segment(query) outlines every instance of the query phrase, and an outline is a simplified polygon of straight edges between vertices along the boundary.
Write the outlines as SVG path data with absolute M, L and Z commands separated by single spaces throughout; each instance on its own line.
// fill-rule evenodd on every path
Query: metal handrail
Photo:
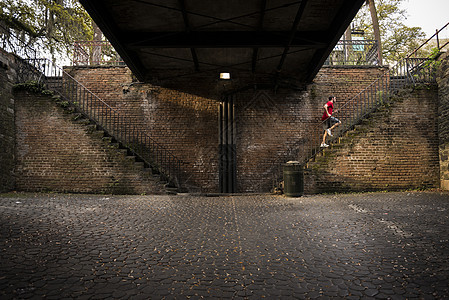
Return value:
M 390 96 L 396 93 L 402 88 L 409 85 L 421 84 L 436 83 L 436 71 L 432 63 L 434 58 L 421 58 L 411 57 L 412 55 L 416 56 L 416 52 L 436 36 L 438 41 L 438 33 L 447 27 L 449 23 L 447 23 L 431 37 L 420 46 L 374 81 L 367 87 L 343 104 L 333 115 L 343 122 L 334 133 L 334 137 L 330 141 L 332 142 L 338 139 L 346 132 L 358 124 L 368 115 L 375 111 L 381 105 L 390 102 Z M 310 160 L 323 151 L 319 145 L 321 144 L 323 131 L 320 127 L 315 129 L 309 140 L 308 147 L 303 147 L 303 165 L 306 166 Z M 438 51 L 440 52 L 449 42 L 440 47 L 438 42 Z
M 48 59 L 23 59 L 19 69 L 18 81 L 23 82 L 35 81 L 49 89 L 53 90 L 62 97 L 62 99 L 75 106 L 78 111 L 131 151 L 151 167 L 156 168 L 171 182 L 175 184 L 179 187 L 181 180 L 181 161 L 177 158 L 168 150 L 154 140 L 146 133 L 137 128 L 128 118 L 124 116 L 116 109 L 110 106 L 87 88 L 76 80 L 69 74 Z
M 342 125 L 338 127 L 331 142 L 339 138 L 346 132 L 351 129 L 369 114 L 376 110 L 379 105 L 387 103 L 391 95 L 395 93 L 400 89 L 408 85 L 435 83 L 435 69 L 428 64 L 433 60 L 430 58 L 416 58 L 416 52 L 420 49 L 435 37 L 437 38 L 437 47 L 439 51 L 446 46 L 449 42 L 441 46 L 438 40 L 438 34 L 447 27 L 449 23 L 447 23 L 421 45 L 364 89 L 346 102 L 335 112 L 334 116 L 342 121 Z M 304 166 L 315 156 L 324 150 L 320 148 L 322 137 L 322 130 L 318 129 L 313 135 L 309 142 L 310 147 L 304 151 L 303 160 Z M 349 45 L 344 41 L 342 45 Z
M 437 43 L 438 52 L 439 51 L 443 48 L 448 44 L 449 44 L 449 41 L 447 42 L 442 46 L 439 45 L 439 38 L 438 34 L 443 30 L 449 25 L 449 21 L 448 23 L 438 30 L 435 31 L 437 32 L 433 35 L 417 48 L 408 55 L 407 58 L 409 58 L 413 55 L 417 56 L 416 55 L 417 51 L 420 49 L 424 46 L 435 37 L 436 37 Z

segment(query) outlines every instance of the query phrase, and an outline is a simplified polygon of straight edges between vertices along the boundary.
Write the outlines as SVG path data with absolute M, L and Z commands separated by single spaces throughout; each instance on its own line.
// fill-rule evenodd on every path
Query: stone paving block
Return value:
M 449 216 L 449 194 L 424 192 L 404 192 L 400 193 L 371 193 L 367 194 L 306 196 L 294 199 L 271 195 L 250 195 L 211 197 L 184 195 L 138 196 L 113 196 L 46 194 L 0 194 L 0 299 L 62 298 L 93 299 L 181 299 L 189 298 L 253 299 L 268 298 L 291 299 L 367 299 L 402 299 L 406 298 L 443 299 L 448 296 L 449 276 Z

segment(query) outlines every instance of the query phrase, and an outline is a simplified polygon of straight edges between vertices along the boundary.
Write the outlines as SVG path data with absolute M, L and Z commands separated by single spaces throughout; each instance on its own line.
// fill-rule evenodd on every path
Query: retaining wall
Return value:
M 68 72 L 107 103 L 127 116 L 140 128 L 173 152 L 182 162 L 183 176 L 190 191 L 218 192 L 219 171 L 219 106 L 225 92 L 236 91 L 234 97 L 236 140 L 237 192 L 269 192 L 275 183 L 282 178 L 282 164 L 290 160 L 302 160 L 306 149 L 322 134 L 320 123 L 323 105 L 331 94 L 338 98 L 336 107 L 352 97 L 381 75 L 386 69 L 371 67 L 323 67 L 312 84 L 302 90 L 280 87 L 276 90 L 253 86 L 242 88 L 248 80 L 235 74 L 231 82 L 220 81 L 205 74 L 194 78 L 178 77 L 165 81 L 142 84 L 134 81 L 131 73 L 127 67 L 101 67 L 97 68 L 67 68 Z M 126 187 L 130 193 L 159 193 L 159 189 L 126 167 L 126 159 L 114 160 L 99 137 L 90 136 L 86 129 L 75 126 L 51 99 L 23 92 L 16 94 L 12 92 L 14 70 L 6 62 L 0 68 L 1 83 L 0 90 L 0 142 L 4 150 L 0 155 L 1 192 L 16 189 L 29 191 L 46 190 L 85 192 L 127 192 Z M 446 133 L 447 107 L 445 97 L 447 74 L 440 80 L 440 138 L 438 142 L 437 120 L 437 90 L 417 90 L 405 95 L 366 130 L 347 141 L 347 145 L 335 147 L 333 155 L 324 157 L 329 162 L 308 172 L 310 176 L 306 181 L 306 193 L 334 191 L 418 188 L 439 186 L 439 172 L 442 186 L 449 182 Z M 86 176 L 79 185 L 73 185 L 80 176 Z M 440 148 L 441 170 L 438 163 L 438 143 Z M 3 53 L 2 63 L 9 56 Z
M 438 118 L 437 113 L 438 105 L 437 88 L 417 87 L 413 90 L 402 91 L 399 96 L 394 97 L 393 103 L 383 107 L 342 138 L 339 143 L 327 149 L 312 162 L 308 166 L 305 173 L 305 190 L 310 193 L 354 191 L 396 190 L 434 188 L 439 186 L 438 129 Z
M 17 131 L 16 140 L 16 189 L 20 191 L 44 191 L 82 193 L 148 194 L 158 194 L 163 192 L 162 186 L 149 172 L 145 172 L 142 165 L 135 162 L 133 157 L 115 147 L 107 139 L 103 139 L 103 132 L 97 130 L 87 122 L 59 105 L 51 96 L 38 94 L 26 91 L 15 91 L 15 99 L 16 115 L 15 122 Z
M 0 48 L 0 151 L 0 192 L 4 192 L 13 190 L 15 186 L 14 166 L 15 156 L 14 158 L 15 146 L 15 126 L 14 119 L 15 113 L 14 102 L 15 102 L 12 90 L 15 78 L 15 60 L 14 56 L 4 52 Z
M 217 79 L 211 79 L 209 75 L 197 76 L 194 80 L 186 78 L 175 78 L 165 85 L 133 83 L 131 74 L 126 67 L 101 67 L 97 68 L 66 68 L 69 73 L 110 105 L 129 117 L 143 130 L 149 133 L 154 139 L 168 148 L 183 162 L 182 167 L 187 186 L 192 190 L 206 192 L 218 192 L 219 136 L 218 118 L 219 114 L 219 104 L 223 93 L 244 86 L 245 79 L 235 74 L 232 82 L 224 82 Z M 290 160 L 302 160 L 305 151 L 321 132 L 320 120 L 322 107 L 332 93 L 342 102 L 349 99 L 383 73 L 386 69 L 374 67 L 369 68 L 323 67 L 313 84 L 303 91 L 297 91 L 280 87 L 275 91 L 271 89 L 248 88 L 234 94 L 236 137 L 237 181 L 237 192 L 268 192 L 273 188 L 273 184 L 282 177 L 281 165 Z

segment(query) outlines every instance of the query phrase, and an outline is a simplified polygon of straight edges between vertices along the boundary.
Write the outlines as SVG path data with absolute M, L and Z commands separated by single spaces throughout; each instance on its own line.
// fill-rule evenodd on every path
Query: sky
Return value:
M 404 22 L 407 27 L 421 27 L 426 34 L 426 38 L 430 38 L 436 31 L 440 29 L 449 22 L 449 0 L 403 0 L 403 4 L 402 8 L 406 10 L 408 16 L 406 21 Z M 449 25 L 438 35 L 444 38 L 449 38 Z

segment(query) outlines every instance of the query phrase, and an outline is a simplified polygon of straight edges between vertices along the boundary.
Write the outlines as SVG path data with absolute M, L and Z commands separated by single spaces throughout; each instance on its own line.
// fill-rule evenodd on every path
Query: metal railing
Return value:
M 73 60 L 72 62 L 74 66 L 102 66 L 106 65 L 110 66 L 125 65 L 124 61 L 121 58 L 112 46 L 108 41 L 75 41 L 74 46 Z
M 448 23 L 438 30 L 435 31 L 437 32 L 433 35 L 417 48 L 407 56 L 407 58 L 416 57 L 420 50 L 421 49 L 435 39 L 436 41 L 436 47 L 438 50 L 439 51 L 444 48 L 449 44 L 449 40 L 448 42 L 446 38 L 446 42 L 444 44 L 440 44 L 440 40 L 441 40 L 439 36 L 440 33 L 449 26 L 449 21 Z
M 48 89 L 53 90 L 74 107 L 87 118 L 128 149 L 151 167 L 158 170 L 169 181 L 179 187 L 180 183 L 181 170 L 181 161 L 175 157 L 172 153 L 154 140 L 146 133 L 135 126 L 130 119 L 124 116 L 116 109 L 109 105 L 76 80 L 69 74 L 48 59 L 24 59 L 20 65 L 19 72 L 18 81 L 23 82 L 35 81 Z
M 325 65 L 378 65 L 377 51 L 378 47 L 378 42 L 374 40 L 340 40 L 334 48 L 324 64 Z

